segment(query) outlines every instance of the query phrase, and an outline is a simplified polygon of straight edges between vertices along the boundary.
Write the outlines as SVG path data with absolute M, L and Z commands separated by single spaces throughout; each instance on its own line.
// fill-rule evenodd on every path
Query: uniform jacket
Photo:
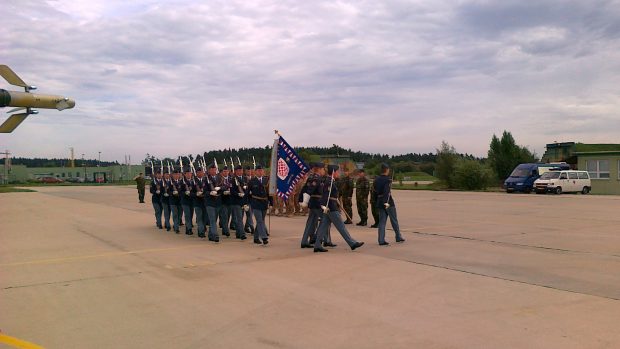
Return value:
M 183 194 L 182 188 L 182 184 L 183 184 L 181 179 L 177 180 L 171 179 L 170 184 L 168 188 L 169 200 L 170 204 L 174 204 L 177 205 L 181 203 L 181 197 Z M 174 193 L 176 190 L 177 194 L 175 195 Z
M 163 180 L 161 179 L 153 179 L 150 185 L 150 192 L 152 195 L 152 202 L 155 203 L 160 203 L 162 202 L 163 192 Z M 156 191 L 160 191 L 159 195 Z
M 250 196 L 250 205 L 252 209 L 263 210 L 267 210 L 272 200 L 268 195 L 268 187 L 269 177 L 263 175 L 262 180 L 258 177 L 253 177 L 250 181 L 248 187 Z
M 193 190 L 195 185 L 194 182 L 194 178 L 188 179 L 184 177 L 181 181 L 182 183 L 180 191 L 181 201 L 182 205 L 192 205 L 193 203 L 193 195 L 194 197 L 195 193 Z M 185 193 L 189 190 L 189 195 Z
M 360 199 L 364 200 L 368 198 L 370 188 L 370 184 L 368 178 L 366 177 L 359 177 L 356 182 L 356 198 L 360 198 Z
M 218 207 L 222 206 L 222 194 L 224 190 L 222 187 L 222 177 L 218 175 L 212 176 L 208 175 L 204 177 L 207 179 L 207 184 L 210 190 L 205 193 L 206 197 L 206 202 L 207 206 L 212 207 Z M 211 195 L 210 191 L 215 191 L 216 186 L 221 188 L 217 191 L 216 195 Z
M 338 197 L 339 193 L 338 187 L 335 182 L 332 186 L 331 184 L 332 180 L 336 181 L 330 176 L 325 176 L 323 183 L 322 196 L 320 204 L 328 207 L 331 212 L 338 211 L 340 210 L 340 206 L 338 201 Z M 331 186 L 331 194 L 330 191 L 330 184 Z
M 231 191 L 230 198 L 230 205 L 235 205 L 242 206 L 248 203 L 248 197 L 246 194 L 243 198 L 239 197 L 239 193 L 247 194 L 248 189 L 247 185 L 245 181 L 245 176 L 233 176 L 232 179 L 230 191 Z
M 375 179 L 373 184 L 376 195 L 376 206 L 379 208 L 383 208 L 385 203 L 389 201 L 390 206 L 395 206 L 393 198 L 391 194 L 391 185 L 392 179 L 384 175 L 380 175 Z

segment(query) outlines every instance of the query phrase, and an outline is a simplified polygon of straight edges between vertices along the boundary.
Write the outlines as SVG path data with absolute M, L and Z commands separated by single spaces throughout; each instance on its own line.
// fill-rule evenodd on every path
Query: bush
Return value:
M 453 176 L 455 167 L 459 159 L 459 157 L 454 147 L 450 145 L 446 142 L 442 141 L 441 147 L 437 151 L 437 162 L 435 167 L 436 173 L 436 177 L 438 178 L 450 188 L 454 188 L 456 187 L 453 182 Z
M 453 173 L 450 182 L 454 188 L 469 190 L 477 190 L 486 189 L 489 185 L 493 177 L 492 171 L 477 161 L 473 160 L 461 159 L 455 164 Z

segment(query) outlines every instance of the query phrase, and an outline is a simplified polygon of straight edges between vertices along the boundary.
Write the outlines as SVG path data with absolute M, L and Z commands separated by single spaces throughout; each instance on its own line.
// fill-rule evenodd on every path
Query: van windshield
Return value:
M 559 178 L 560 174 L 560 172 L 548 171 L 550 172 L 546 172 L 539 178 L 542 179 L 555 179 Z
M 530 167 L 524 167 L 518 166 L 518 167 L 514 169 L 512 173 L 511 172 L 510 177 L 529 177 L 531 173 L 531 171 Z

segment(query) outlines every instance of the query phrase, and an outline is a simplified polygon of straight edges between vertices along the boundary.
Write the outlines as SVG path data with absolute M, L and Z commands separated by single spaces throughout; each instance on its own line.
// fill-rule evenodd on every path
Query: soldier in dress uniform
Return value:
M 338 177 L 338 166 L 334 165 L 330 165 L 328 168 L 328 174 L 329 176 L 324 188 L 321 200 L 322 218 L 317 233 L 317 238 L 314 245 L 314 252 L 326 252 L 329 250 L 322 248 L 321 243 L 328 231 L 329 226 L 333 224 L 352 250 L 360 247 L 365 243 L 356 241 L 352 238 L 343 223 L 340 213 L 340 206 L 338 200 L 338 189 L 334 184 L 334 177 Z
M 196 177 L 194 180 L 194 187 L 192 191 L 196 194 L 193 197 L 193 205 L 196 218 L 197 232 L 199 238 L 206 238 L 206 220 L 207 214 L 206 210 L 205 201 L 206 192 L 208 192 L 207 183 L 205 176 L 204 170 L 199 166 L 196 170 Z
M 268 243 L 267 229 L 265 225 L 265 218 L 267 211 L 272 204 L 271 199 L 268 194 L 268 187 L 269 177 L 264 176 L 264 168 L 260 165 L 256 165 L 256 176 L 251 179 L 248 186 L 248 189 L 250 197 L 250 205 L 252 208 L 254 216 L 256 220 L 256 228 L 254 236 L 254 243 L 259 244 L 267 245 Z
M 310 241 L 314 242 L 316 239 L 316 230 L 318 227 L 319 219 L 322 214 L 320 200 L 322 196 L 322 187 L 320 171 L 324 164 L 321 163 L 310 163 L 311 171 L 308 175 L 304 186 L 301 191 L 302 193 L 302 206 L 308 207 L 309 213 L 303 235 L 301 241 L 301 248 L 312 248 L 313 246 Z
M 194 211 L 193 200 L 193 196 L 196 194 L 193 192 L 195 185 L 193 175 L 189 167 L 184 170 L 184 175 L 180 189 L 181 203 L 185 221 L 185 231 L 186 235 L 193 235 L 193 215 Z
M 222 182 L 221 177 L 217 173 L 216 166 L 213 164 L 209 166 L 209 170 L 207 180 L 210 190 L 206 200 L 207 204 L 207 213 L 209 217 L 209 241 L 219 242 L 219 235 L 217 229 L 217 223 L 222 207 L 222 195 L 223 191 L 221 186 Z
M 253 214 L 252 209 L 250 204 L 249 206 L 249 198 L 246 194 L 246 198 L 248 205 L 249 209 L 245 210 L 245 214 L 246 218 L 244 226 L 244 231 L 249 234 L 253 234 L 255 230 L 254 225 L 253 218 Z M 250 166 L 246 166 L 244 176 L 246 185 L 249 183 L 253 176 L 253 170 Z
M 390 245 L 385 240 L 385 229 L 388 216 L 395 234 L 395 238 L 396 242 L 404 242 L 405 240 L 400 233 L 394 200 L 391 191 L 392 179 L 388 177 L 390 170 L 389 166 L 385 163 L 381 165 L 381 175 L 377 177 L 373 184 L 377 197 L 376 205 L 379 212 L 378 237 L 379 245 L 384 246 Z
M 180 234 L 180 224 L 182 215 L 181 194 L 181 190 L 182 184 L 181 175 L 180 171 L 175 169 L 173 172 L 171 181 L 168 190 L 170 206 L 172 213 L 173 229 L 175 233 Z
M 240 227 L 243 227 L 243 210 L 248 208 L 246 193 L 248 188 L 243 174 L 243 170 L 241 166 L 235 166 L 234 176 L 232 178 L 230 192 L 230 205 L 232 216 L 232 221 L 234 222 L 234 226 L 239 228 L 235 230 L 237 240 L 238 239 L 245 240 L 246 236 L 245 231 Z
M 162 222 L 162 214 L 163 208 L 162 201 L 163 187 L 163 183 L 161 171 L 155 171 L 155 177 L 152 181 L 150 187 L 150 192 L 152 195 L 152 203 L 155 213 L 156 225 L 159 229 L 163 229 Z
M 231 212 L 231 194 L 232 180 L 228 166 L 224 166 L 220 174 L 222 182 L 222 206 L 219 217 L 220 219 L 220 226 L 222 230 L 222 235 L 229 237 L 230 235 L 230 229 L 229 231 Z
M 170 187 L 171 179 L 169 171 L 164 171 L 163 177 L 162 184 L 163 182 L 162 189 L 162 204 L 164 216 L 164 226 L 168 232 L 171 230 L 171 226 L 170 221 L 171 215 L 170 198 L 169 191 Z
M 368 206 L 368 199 L 370 187 L 368 179 L 365 174 L 365 169 L 359 169 L 355 188 L 356 196 L 356 203 L 358 214 L 360 217 L 360 222 L 356 224 L 359 226 L 367 226 L 368 212 L 367 213 Z

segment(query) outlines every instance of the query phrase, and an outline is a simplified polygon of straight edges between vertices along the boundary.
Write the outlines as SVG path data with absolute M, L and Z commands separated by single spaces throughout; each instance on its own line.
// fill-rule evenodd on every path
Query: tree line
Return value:
M 12 157 L 10 164 L 13 165 L 24 165 L 28 167 L 71 167 L 71 160 L 67 158 L 32 158 L 16 157 Z M 99 161 L 96 159 L 75 159 L 75 167 L 81 167 L 86 166 L 86 167 L 107 166 L 119 165 L 118 161 Z M 0 159 L 0 164 L 4 164 L 5 158 Z

